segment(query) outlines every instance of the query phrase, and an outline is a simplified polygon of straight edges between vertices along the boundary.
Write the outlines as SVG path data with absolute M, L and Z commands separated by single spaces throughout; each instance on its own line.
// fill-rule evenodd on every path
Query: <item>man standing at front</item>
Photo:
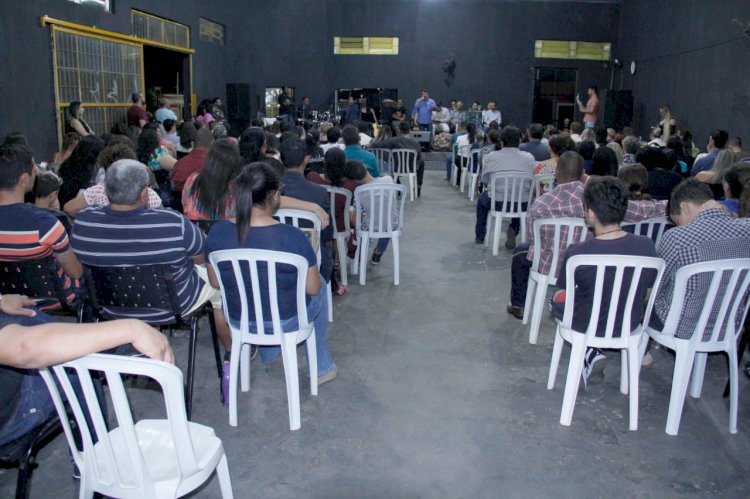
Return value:
M 436 102 L 430 98 L 427 90 L 422 90 L 420 98 L 416 100 L 411 113 L 412 119 L 416 118 L 417 123 L 421 131 L 431 131 L 432 127 L 432 112 L 437 109 Z
M 588 100 L 585 106 L 581 104 L 577 96 L 576 99 L 579 104 L 579 108 L 580 112 L 584 113 L 583 121 L 584 121 L 585 128 L 589 128 L 594 129 L 596 124 L 599 104 L 598 95 L 598 89 L 596 85 L 591 85 L 588 89 Z
M 517 127 L 507 126 L 502 130 L 500 139 L 502 148 L 492 152 L 483 158 L 483 167 L 481 181 L 484 185 L 489 187 L 492 175 L 501 172 L 513 172 L 532 173 L 537 162 L 530 153 L 519 150 L 521 132 Z M 490 192 L 484 189 L 477 202 L 477 217 L 475 229 L 475 241 L 478 245 L 484 242 L 488 215 L 491 208 Z M 520 219 L 514 217 L 509 225 L 507 233 L 506 248 L 511 249 L 515 248 L 515 239 L 520 227 Z M 495 194 L 496 204 L 495 209 L 501 210 L 505 197 L 502 186 L 497 185 Z

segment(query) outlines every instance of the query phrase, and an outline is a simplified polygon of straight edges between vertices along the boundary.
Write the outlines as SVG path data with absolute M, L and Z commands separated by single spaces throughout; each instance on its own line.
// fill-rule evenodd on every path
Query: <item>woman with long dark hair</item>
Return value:
M 239 142 L 240 152 L 242 160 L 242 164 L 247 164 L 258 161 L 267 163 L 275 169 L 280 176 L 283 176 L 285 169 L 282 163 L 276 158 L 267 155 L 268 144 L 267 140 L 269 136 L 261 127 L 249 127 L 241 134 Z
M 235 143 L 227 139 L 219 139 L 213 143 L 206 157 L 203 170 L 188 177 L 182 191 L 183 214 L 192 220 L 217 220 L 234 217 L 234 199 L 230 192 L 231 183 L 240 171 L 240 151 Z
M 82 137 L 90 135 L 93 133 L 87 123 L 83 119 L 84 109 L 80 101 L 72 101 L 69 105 L 66 115 L 64 131 L 65 134 L 76 132 Z
M 303 256 L 308 262 L 305 290 L 308 319 L 314 323 L 319 385 L 334 379 L 337 373 L 337 368 L 332 359 L 327 340 L 328 326 L 327 296 L 323 278 L 319 272 L 316 255 L 306 235 L 298 228 L 278 222 L 272 217 L 281 204 L 281 184 L 279 175 L 266 163 L 256 162 L 244 166 L 234 182 L 233 192 L 236 200 L 236 217 L 232 220 L 217 222 L 212 228 L 206 240 L 205 251 L 207 257 L 215 251 L 231 249 L 257 249 L 286 252 Z M 294 331 L 298 326 L 296 314 L 296 292 L 297 270 L 280 264 L 277 268 L 277 289 L 282 329 L 286 332 Z M 225 284 L 230 283 L 228 289 L 237 289 L 236 283 L 231 266 L 214 268 L 209 264 L 208 273 L 211 284 L 219 288 L 218 273 Z M 239 293 L 230 293 L 226 298 L 225 308 L 230 321 L 239 321 L 241 305 Z M 260 347 L 260 357 L 264 364 L 271 364 L 279 355 L 280 347 Z M 263 317 L 271 318 L 270 303 L 267 293 L 261 293 L 260 299 L 263 309 Z M 252 297 L 252 289 L 248 278 L 245 292 L 249 299 L 250 317 L 254 318 L 254 301 Z M 259 279 L 261 283 L 267 282 L 266 271 L 261 267 Z M 270 320 L 265 323 L 266 328 L 273 327 Z
M 61 164 L 59 171 L 59 175 L 63 181 L 61 188 L 58 195 L 60 206 L 64 206 L 69 201 L 78 195 L 79 191 L 87 188 L 95 183 L 96 175 L 98 169 L 97 160 L 99 154 L 105 146 L 104 141 L 93 135 L 89 135 L 81 139 L 68 159 Z

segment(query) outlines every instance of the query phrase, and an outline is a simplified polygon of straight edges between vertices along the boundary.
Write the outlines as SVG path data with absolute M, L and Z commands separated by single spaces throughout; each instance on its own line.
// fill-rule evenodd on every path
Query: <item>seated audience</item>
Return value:
M 750 258 L 750 218 L 736 218 L 715 200 L 710 189 L 706 184 L 691 178 L 676 187 L 672 194 L 669 207 L 671 219 L 677 226 L 664 233 L 658 249 L 660 255 L 666 262 L 665 270 L 654 305 L 654 313 L 651 318 L 650 326 L 658 330 L 662 329 L 672 303 L 676 273 L 681 267 L 700 262 L 738 258 Z M 710 282 L 697 280 L 692 285 L 688 286 L 675 337 L 689 339 L 703 311 L 704 301 Z M 709 318 L 707 327 L 712 327 L 716 311 Z
M 369 151 L 365 151 L 360 145 L 360 138 L 359 133 L 356 127 L 352 125 L 346 125 L 342 132 L 342 136 L 345 147 L 344 151 L 348 160 L 354 160 L 362 162 L 367 168 L 370 174 L 374 177 L 379 177 L 381 174 L 375 155 Z
M 316 254 L 304 233 L 295 227 L 281 223 L 272 217 L 280 205 L 281 178 L 265 163 L 256 162 L 245 166 L 235 180 L 236 214 L 234 221 L 222 221 L 213 226 L 206 243 L 206 260 L 214 251 L 244 248 L 287 252 L 303 256 L 308 262 L 305 288 L 308 319 L 314 324 L 319 386 L 334 379 L 338 372 L 328 347 L 328 310 L 324 279 L 319 273 Z M 297 328 L 296 306 L 296 272 L 285 271 L 286 266 L 278 266 L 277 288 L 282 330 L 293 331 Z M 217 271 L 225 284 L 234 283 L 233 289 L 237 288 L 231 268 L 214 268 L 209 264 L 211 282 L 218 287 Z M 226 306 L 231 321 L 239 321 L 240 303 L 238 294 L 229 294 Z M 264 364 L 272 364 L 280 353 L 280 347 L 260 347 L 260 357 Z M 264 318 L 271 318 L 270 302 L 266 293 L 261 296 Z M 251 320 L 255 318 L 253 300 L 249 297 L 248 304 Z M 250 283 L 246 281 L 248 297 L 253 293 Z M 270 320 L 263 325 L 265 329 L 273 327 Z M 262 275 L 259 280 L 262 284 L 268 280 Z
M 673 189 L 684 179 L 681 176 L 673 172 L 665 152 L 660 148 L 648 146 L 640 150 L 636 156 L 637 162 L 643 165 L 649 171 L 649 178 L 648 182 L 649 188 L 648 192 L 654 199 L 663 200 L 668 200 Z
M 153 359 L 174 363 L 174 358 L 166 336 L 144 323 L 136 320 L 124 320 L 85 324 L 55 323 L 51 317 L 32 308 L 37 302 L 25 296 L 5 294 L 0 299 L 0 385 L 2 389 L 0 396 L 0 446 L 12 442 L 22 437 L 45 421 L 55 411 L 55 407 L 44 382 L 36 369 L 66 362 L 93 353 L 104 351 L 129 343 L 139 352 Z
M 308 131 L 305 140 L 304 138 L 307 148 L 307 153 L 310 158 L 305 175 L 307 175 L 312 172 L 322 173 L 324 170 L 324 152 L 320 144 L 320 130 L 317 128 L 313 128 Z
M 728 134 L 726 131 L 718 129 L 714 129 L 711 133 L 708 140 L 707 147 L 708 153 L 703 157 L 696 160 L 691 169 L 691 175 L 694 176 L 703 171 L 710 170 L 719 152 L 725 148 L 728 140 Z
M 40 172 L 36 174 L 33 192 L 35 200 L 34 205 L 37 208 L 53 211 L 57 214 L 65 215 L 60 210 L 58 195 L 62 182 L 58 176 L 51 172 Z
M 519 149 L 520 138 L 521 134 L 519 129 L 513 126 L 506 126 L 501 133 L 500 141 L 502 148 L 491 153 L 484 158 L 481 176 L 481 183 L 489 189 L 492 175 L 501 172 L 512 172 L 533 173 L 536 162 L 533 156 L 529 153 Z M 491 197 L 488 189 L 485 189 L 479 197 L 477 204 L 477 215 L 475 229 L 475 243 L 483 244 L 487 229 L 487 220 L 491 207 Z M 520 219 L 514 217 L 511 221 L 507 230 L 506 248 L 511 249 L 515 248 L 515 240 L 520 228 Z M 505 199 L 504 187 L 502 183 L 497 183 L 495 194 L 495 210 L 502 210 L 505 202 L 510 200 Z M 525 183 L 527 190 L 534 187 Z M 525 210 L 527 206 L 524 202 L 521 209 Z M 521 194 L 524 198 L 528 196 L 528 192 Z
M 268 142 L 269 134 L 265 133 L 262 128 L 253 126 L 246 129 L 242 134 L 239 141 L 239 148 L 242 165 L 260 161 L 268 164 L 274 168 L 281 177 L 285 172 L 284 166 L 278 158 L 267 154 L 268 150 Z
M 176 158 L 179 159 L 185 156 L 192 150 L 195 139 L 196 129 L 192 121 L 184 121 L 178 130 L 179 142 L 176 146 Z
M 82 276 L 82 266 L 70 248 L 68 233 L 63 225 L 52 212 L 24 203 L 24 195 L 31 192 L 35 182 L 35 166 L 31 149 L 21 143 L 0 146 L 0 261 L 18 261 L 37 260 L 53 254 L 58 267 L 58 275 L 68 303 L 74 301 L 83 289 L 78 279 Z M 53 297 L 40 305 L 40 309 L 52 309 L 61 307 L 56 298 Z
M 723 149 L 717 153 L 711 168 L 707 170 L 703 170 L 695 174 L 695 178 L 703 182 L 710 184 L 720 184 L 723 180 L 724 175 L 735 162 L 734 154 L 729 149 Z
M 561 321 L 564 314 L 567 267 L 570 257 L 581 255 L 623 255 L 647 257 L 658 257 L 653 241 L 648 237 L 631 234 L 620 228 L 628 209 L 628 192 L 620 180 L 612 177 L 593 178 L 587 183 L 583 193 L 583 203 L 587 225 L 591 228 L 594 235 L 583 242 L 573 244 L 567 248 L 557 280 L 557 285 L 560 289 L 552 299 L 552 315 Z M 579 267 L 575 274 L 575 299 L 573 306 L 572 327 L 575 332 L 586 334 L 595 300 L 601 300 L 600 310 L 595 336 L 604 336 L 608 320 L 610 302 L 615 276 L 609 270 L 605 273 L 602 297 L 594 295 L 597 270 L 591 267 Z M 652 270 L 643 272 L 640 278 L 630 312 L 630 324 L 634 329 L 638 326 L 644 313 L 648 293 L 656 278 L 656 272 Z M 618 336 L 622 328 L 623 318 L 619 311 L 624 311 L 630 290 L 633 285 L 633 273 L 626 272 L 623 277 L 614 328 L 614 335 Z M 598 348 L 588 348 L 584 358 L 582 376 L 585 386 L 594 368 L 594 364 L 606 358 Z
M 175 121 L 171 119 L 166 119 L 163 123 L 165 134 L 164 139 L 168 141 L 174 145 L 176 152 L 178 147 L 180 144 L 180 137 L 178 136 Z
M 635 200 L 652 199 L 648 193 L 648 172 L 644 166 L 638 163 L 634 163 L 625 165 L 619 169 L 617 177 L 623 182 L 629 193 L 629 199 Z
M 570 125 L 570 134 L 571 138 L 576 144 L 580 144 L 582 141 L 581 133 L 583 132 L 583 127 L 581 123 L 577 121 L 573 121 Z
M 542 140 L 544 132 L 544 127 L 538 123 L 532 123 L 528 129 L 528 142 L 520 143 L 519 148 L 520 150 L 530 153 L 538 163 L 550 159 L 550 153 L 546 144 L 542 143 Z
M 158 193 L 162 200 L 162 204 L 166 207 L 171 207 L 172 203 L 172 183 L 168 173 L 172 171 L 177 160 L 169 154 L 168 150 L 161 145 L 159 139 L 157 131 L 149 128 L 144 128 L 137 140 L 136 147 L 136 151 L 139 161 L 147 166 L 154 174 L 158 188 Z
M 342 137 L 342 133 L 340 128 L 335 126 L 331 126 L 326 132 L 326 143 L 321 145 L 324 153 L 329 149 L 333 147 L 339 148 L 344 150 L 345 146 L 340 141 Z
M 547 146 L 550 154 L 550 158 L 537 164 L 534 170 L 534 174 L 536 175 L 555 174 L 557 163 L 560 157 L 564 152 L 571 151 L 575 151 L 575 142 L 566 134 L 560 134 L 552 136 L 550 139 Z
M 424 162 L 422 158 L 420 143 L 410 136 L 411 128 L 409 123 L 401 122 L 397 128 L 397 136 L 384 140 L 375 141 L 371 143 L 371 148 L 398 149 L 410 149 L 415 151 L 417 155 L 417 195 L 421 197 L 421 189 L 423 181 L 424 169 Z M 394 170 L 398 167 L 397 158 L 391 158 Z
M 357 128 L 359 133 L 360 141 L 360 145 L 364 147 L 369 146 L 373 139 L 372 126 L 368 122 L 361 120 L 357 120 L 354 124 Z
M 677 165 L 674 170 L 674 171 L 686 179 L 690 175 L 690 167 L 692 166 L 693 158 L 687 154 L 686 154 L 683 141 L 677 136 L 671 136 L 667 143 L 667 149 L 672 151 L 675 155 L 677 159 Z
M 81 139 L 68 159 L 60 165 L 59 174 L 63 182 L 59 193 L 59 200 L 60 206 L 64 206 L 70 200 L 77 196 L 80 190 L 88 188 L 95 183 L 98 170 L 97 159 L 99 154 L 105 146 L 103 141 L 94 135 L 90 135 Z
M 311 172 L 307 175 L 306 179 L 311 182 L 320 185 L 326 185 L 344 188 L 350 191 L 353 195 L 357 184 L 352 180 L 346 177 L 346 157 L 343 151 L 337 148 L 327 150 L 325 156 L 324 169 L 323 173 Z M 337 226 L 340 231 L 344 228 L 344 217 L 348 215 L 348 206 L 346 206 L 345 199 L 341 196 L 337 196 L 334 214 Z
M 720 204 L 734 214 L 739 214 L 739 209 L 740 199 L 750 180 L 750 165 L 743 163 L 737 163 L 728 169 L 723 178 L 722 185 L 724 192 L 724 200 L 719 201 Z
M 64 135 L 63 138 L 62 151 L 56 152 L 52 161 L 48 164 L 47 169 L 57 174 L 62 163 L 66 161 L 71 155 L 73 151 L 80 141 L 81 137 L 77 132 L 72 132 Z
M 80 212 L 74 224 L 72 243 L 74 250 L 84 264 L 94 266 L 115 266 L 167 264 L 171 267 L 183 316 L 196 311 L 207 301 L 212 302 L 218 337 L 228 351 L 231 347 L 231 337 L 221 309 L 221 292 L 209 284 L 205 266 L 193 264 L 193 259 L 202 256 L 204 247 L 204 238 L 199 228 L 178 212 L 166 209 L 148 209 L 148 173 L 141 162 L 125 159 L 114 162 L 108 170 L 105 181 L 106 193 L 110 205 L 101 207 L 91 207 Z M 151 315 L 150 320 L 159 319 Z M 138 317 L 136 311 L 131 317 Z
M 637 136 L 629 135 L 624 137 L 622 144 L 623 152 L 622 164 L 630 164 L 637 163 L 636 156 L 637 153 L 640 148 L 640 140 Z
M 624 157 L 624 153 L 622 148 L 620 144 L 613 140 L 613 141 L 608 142 L 606 147 L 614 151 L 615 155 L 616 155 L 617 161 L 618 166 L 622 164 Z
M 393 184 L 393 179 L 388 175 L 375 178 L 371 176 L 369 172 L 360 161 L 348 161 L 346 165 L 347 177 L 354 181 L 358 187 L 364 185 L 379 183 Z M 367 197 L 357 198 L 355 193 L 355 198 L 354 202 L 360 204 L 363 215 L 361 230 L 367 230 L 368 214 L 373 212 L 375 207 L 370 206 L 370 199 Z M 387 248 L 391 238 L 380 238 L 373 252 L 370 261 L 374 265 L 379 265 L 383 254 Z M 392 213 L 394 225 L 398 225 L 398 213 Z M 356 213 L 352 212 L 351 217 L 352 226 L 356 225 Z
M 64 205 L 63 209 L 68 216 L 75 218 L 80 211 L 89 206 L 106 206 L 110 203 L 106 196 L 104 179 L 106 178 L 106 172 L 113 163 L 122 159 L 127 159 L 136 160 L 136 154 L 126 142 L 117 140 L 112 142 L 102 150 L 98 157 L 97 162 L 104 171 L 104 178 L 96 184 L 88 188 L 83 190 L 73 199 Z M 149 208 L 161 208 L 162 204 L 161 199 L 154 189 L 148 188 L 148 204 Z
M 587 174 L 591 173 L 592 166 L 593 162 L 593 155 L 597 148 L 596 143 L 592 140 L 588 140 L 586 139 L 581 142 L 578 148 L 578 151 L 584 160 L 584 169 Z M 593 135 L 593 130 L 587 128 L 586 132 L 590 131 Z
M 170 174 L 173 184 L 173 190 L 181 193 L 188 178 L 193 174 L 200 173 L 203 169 L 207 154 L 214 141 L 214 137 L 210 130 L 206 128 L 202 128 L 197 131 L 194 146 L 192 150 L 188 155 L 183 157 L 176 162 Z
M 183 187 L 182 194 L 183 213 L 189 220 L 218 220 L 234 217 L 234 197 L 231 191 L 232 182 L 239 173 L 240 169 L 240 155 L 238 145 L 226 139 L 220 139 L 211 144 L 201 171 L 192 172 L 187 178 Z M 210 133 L 206 128 L 201 131 Z
M 591 175 L 606 176 L 617 176 L 618 164 L 616 155 L 614 151 L 608 147 L 598 147 L 594 153 L 592 158 Z

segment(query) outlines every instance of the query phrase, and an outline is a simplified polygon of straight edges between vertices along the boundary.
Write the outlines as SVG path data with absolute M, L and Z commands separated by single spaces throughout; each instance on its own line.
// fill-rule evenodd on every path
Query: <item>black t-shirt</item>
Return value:
M 573 244 L 567 249 L 557 282 L 558 287 L 566 289 L 566 268 L 569 258 L 576 255 L 618 255 L 658 257 L 652 240 L 644 236 L 639 236 L 628 233 L 625 237 L 610 240 L 592 239 L 579 243 Z M 575 274 L 576 292 L 572 323 L 574 331 L 583 332 L 587 329 L 593 307 L 596 275 L 595 267 L 578 267 Z M 647 290 L 652 287 L 656 277 L 655 271 L 647 270 L 642 273 L 631 312 L 631 325 L 634 329 L 641 321 L 645 306 Z M 597 336 L 604 336 L 605 332 L 615 273 L 613 268 L 607 270 L 605 274 L 599 320 L 597 327 Z M 622 324 L 622 319 L 633 274 L 632 269 L 628 269 L 624 274 L 622 283 L 623 287 L 620 297 L 614 335 L 618 337 Z
M 278 96 L 279 107 L 280 107 L 279 111 L 281 115 L 294 114 L 295 110 L 294 108 L 294 104 L 290 96 L 283 93 Z

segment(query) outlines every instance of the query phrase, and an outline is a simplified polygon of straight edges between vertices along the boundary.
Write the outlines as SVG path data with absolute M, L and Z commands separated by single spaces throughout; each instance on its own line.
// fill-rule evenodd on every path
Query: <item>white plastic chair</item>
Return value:
M 355 192 L 355 198 L 356 216 L 355 227 L 358 243 L 353 270 L 353 274 L 359 273 L 359 279 L 360 285 L 365 286 L 368 255 L 369 239 L 391 238 L 391 245 L 394 257 L 394 285 L 398 285 L 400 273 L 399 264 L 399 241 L 404 223 L 404 210 L 406 191 L 406 187 L 398 184 L 382 183 L 372 183 L 356 187 Z M 371 211 L 364 215 L 363 210 L 363 202 Z M 363 230 L 363 221 L 366 221 L 367 228 Z
M 550 192 L 554 190 L 555 174 L 553 173 L 546 173 L 544 174 L 535 174 L 535 182 L 534 187 L 535 195 L 536 199 L 544 193 Z M 543 192 L 542 186 L 544 186 L 544 190 Z
M 451 175 L 450 182 L 453 187 L 459 186 L 460 182 L 460 177 L 461 169 L 457 165 L 457 158 L 459 158 L 459 153 L 458 155 L 459 148 L 457 143 L 454 143 L 452 147 L 452 156 Z
M 531 324 L 529 334 L 529 343 L 536 345 L 541 321 L 544 311 L 544 307 L 548 286 L 554 286 L 557 281 L 557 270 L 558 264 L 565 251 L 572 243 L 584 241 L 589 233 L 585 222 L 583 218 L 562 217 L 535 220 L 533 225 L 534 239 L 534 253 L 528 283 L 524 311 L 523 324 L 528 324 L 531 317 Z M 548 275 L 539 271 L 542 250 L 542 227 L 553 230 L 553 251 L 551 263 Z
M 493 255 L 497 256 L 499 252 L 500 232 L 503 218 L 520 218 L 521 242 L 526 242 L 526 223 L 527 211 L 531 204 L 534 192 L 534 177 L 533 173 L 517 172 L 500 172 L 492 174 L 489 187 L 490 209 L 487 220 L 487 227 L 485 245 L 488 246 L 492 232 L 493 220 L 494 218 L 494 230 L 492 246 Z M 501 211 L 496 210 L 496 202 L 495 191 L 498 186 L 502 186 L 504 193 Z M 526 204 L 525 209 L 522 204 Z
M 228 293 L 238 293 L 241 306 L 239 323 L 231 318 L 227 307 L 223 307 L 224 315 L 230 327 L 232 342 L 230 357 L 229 420 L 230 426 L 237 426 L 237 377 L 241 367 L 241 388 L 244 393 L 250 389 L 250 344 L 265 346 L 280 345 L 284 368 L 289 410 L 290 430 L 297 430 L 301 427 L 297 354 L 296 345 L 305 341 L 309 371 L 311 395 L 317 395 L 317 355 L 314 324 L 308 321 L 305 294 L 305 287 L 308 264 L 305 258 L 299 255 L 275 251 L 248 249 L 214 251 L 209 257 L 219 279 L 224 304 L 228 304 Z M 277 266 L 281 264 L 295 266 L 297 275 L 296 300 L 298 327 L 296 331 L 286 332 L 282 330 L 277 290 Z M 220 271 L 231 265 L 236 286 L 228 289 Z M 261 301 L 261 290 L 268 290 L 271 317 L 264 317 Z M 259 264 L 264 264 L 267 270 L 265 282 L 259 280 Z M 248 298 L 245 275 L 249 273 L 252 294 Z M 251 317 L 248 303 L 249 298 L 253 304 L 253 314 Z M 271 330 L 267 331 L 264 322 L 272 322 Z
M 666 217 L 656 217 L 649 219 L 632 223 L 625 223 L 621 224 L 623 229 L 636 235 L 646 236 L 654 241 L 655 246 L 658 247 L 665 231 L 675 225 Z
M 376 156 L 377 163 L 382 175 L 391 175 L 393 170 L 392 166 L 391 155 L 391 150 L 384 148 L 374 148 L 369 150 Z
M 144 498 L 172 498 L 184 496 L 202 485 L 216 471 L 223 498 L 233 498 L 227 461 L 221 441 L 210 427 L 187 421 L 183 391 L 182 372 L 173 365 L 151 359 L 101 354 L 93 354 L 40 371 L 52 397 L 61 420 L 72 456 L 81 473 L 79 497 L 92 498 L 95 492 L 111 497 Z M 166 419 L 144 419 L 134 422 L 125 388 L 122 381 L 122 374 L 131 374 L 151 378 L 161 385 L 166 406 Z M 109 431 L 92 378 L 91 371 L 104 373 L 118 425 Z M 79 450 L 67 415 L 65 406 L 54 378 L 59 381 L 72 410 L 82 442 L 82 450 Z M 73 371 L 76 375 L 83 397 L 79 398 L 69 377 Z M 91 419 L 94 435 L 84 416 L 84 404 Z
M 458 173 L 458 185 L 460 192 L 464 192 L 468 178 L 467 172 L 472 165 L 473 159 L 471 145 L 465 145 L 456 148 L 460 166 Z
M 639 343 L 643 332 L 643 324 L 631 325 L 631 313 L 639 286 L 643 271 L 651 269 L 656 271 L 655 281 L 647 304 L 645 318 L 650 314 L 662 275 L 665 263 L 659 258 L 624 255 L 577 255 L 569 258 L 566 270 L 566 291 L 565 310 L 562 322 L 557 319 L 557 329 L 547 386 L 549 390 L 553 389 L 564 341 L 572 344 L 560 421 L 561 425 L 570 426 L 583 366 L 584 357 L 587 347 L 621 349 L 621 369 L 620 392 L 629 395 L 629 429 L 635 431 L 638 423 L 638 386 L 640 367 Z M 602 312 L 602 299 L 595 299 L 586 331 L 576 331 L 572 329 L 573 309 L 576 288 L 575 273 L 579 267 L 596 267 L 596 275 L 594 297 L 603 297 L 605 275 L 607 270 L 614 274 L 611 278 L 611 297 L 608 306 L 605 336 L 596 336 L 599 317 Z M 621 296 L 627 296 L 621 319 L 621 330 L 615 330 L 619 302 Z M 631 270 L 633 276 L 629 283 L 622 284 L 626 268 Z
M 318 217 L 314 213 L 302 210 L 288 209 L 279 209 L 274 213 L 274 217 L 279 219 L 283 223 L 300 228 L 300 221 L 305 221 L 309 224 L 312 224 L 317 233 L 318 246 L 316 255 L 319 269 L 321 264 L 322 238 L 322 223 Z M 327 284 L 328 306 L 328 321 L 333 323 L 332 288 L 330 280 Z
M 408 178 L 410 200 L 413 202 L 417 194 L 417 151 L 410 149 L 405 148 L 401 149 L 391 149 L 391 164 L 393 165 L 394 181 L 404 177 Z
M 334 215 L 331 221 L 336 242 L 341 276 L 342 285 L 348 285 L 347 260 L 347 243 L 351 234 L 350 219 L 349 213 L 352 200 L 352 194 L 348 189 L 330 186 L 324 186 L 330 195 L 330 205 Z M 338 227 L 335 215 L 336 197 L 342 195 L 345 199 L 344 222 L 344 227 Z
M 675 363 L 666 429 L 668 435 L 677 435 L 679 428 L 685 397 L 692 369 L 691 397 L 700 398 L 705 369 L 707 353 L 726 352 L 728 359 L 730 390 L 729 433 L 737 433 L 738 392 L 738 358 L 737 343 L 750 302 L 747 297 L 750 286 L 750 259 L 728 259 L 691 264 L 678 269 L 675 276 L 674 290 L 670 307 L 661 332 L 648 326 L 646 333 L 655 341 L 675 351 Z M 705 296 L 704 304 L 697 323 L 691 325 L 692 332 L 689 339 L 674 337 L 682 317 L 686 293 L 692 291 L 697 296 Z M 645 354 L 646 341 L 642 341 L 641 355 Z
M 470 201 L 474 201 L 477 188 L 478 179 L 480 174 L 480 163 L 479 158 L 481 153 L 481 149 L 474 149 L 470 151 L 470 159 L 462 168 L 462 185 L 467 182 L 468 186 L 468 197 Z M 466 178 L 464 181 L 464 174 Z

